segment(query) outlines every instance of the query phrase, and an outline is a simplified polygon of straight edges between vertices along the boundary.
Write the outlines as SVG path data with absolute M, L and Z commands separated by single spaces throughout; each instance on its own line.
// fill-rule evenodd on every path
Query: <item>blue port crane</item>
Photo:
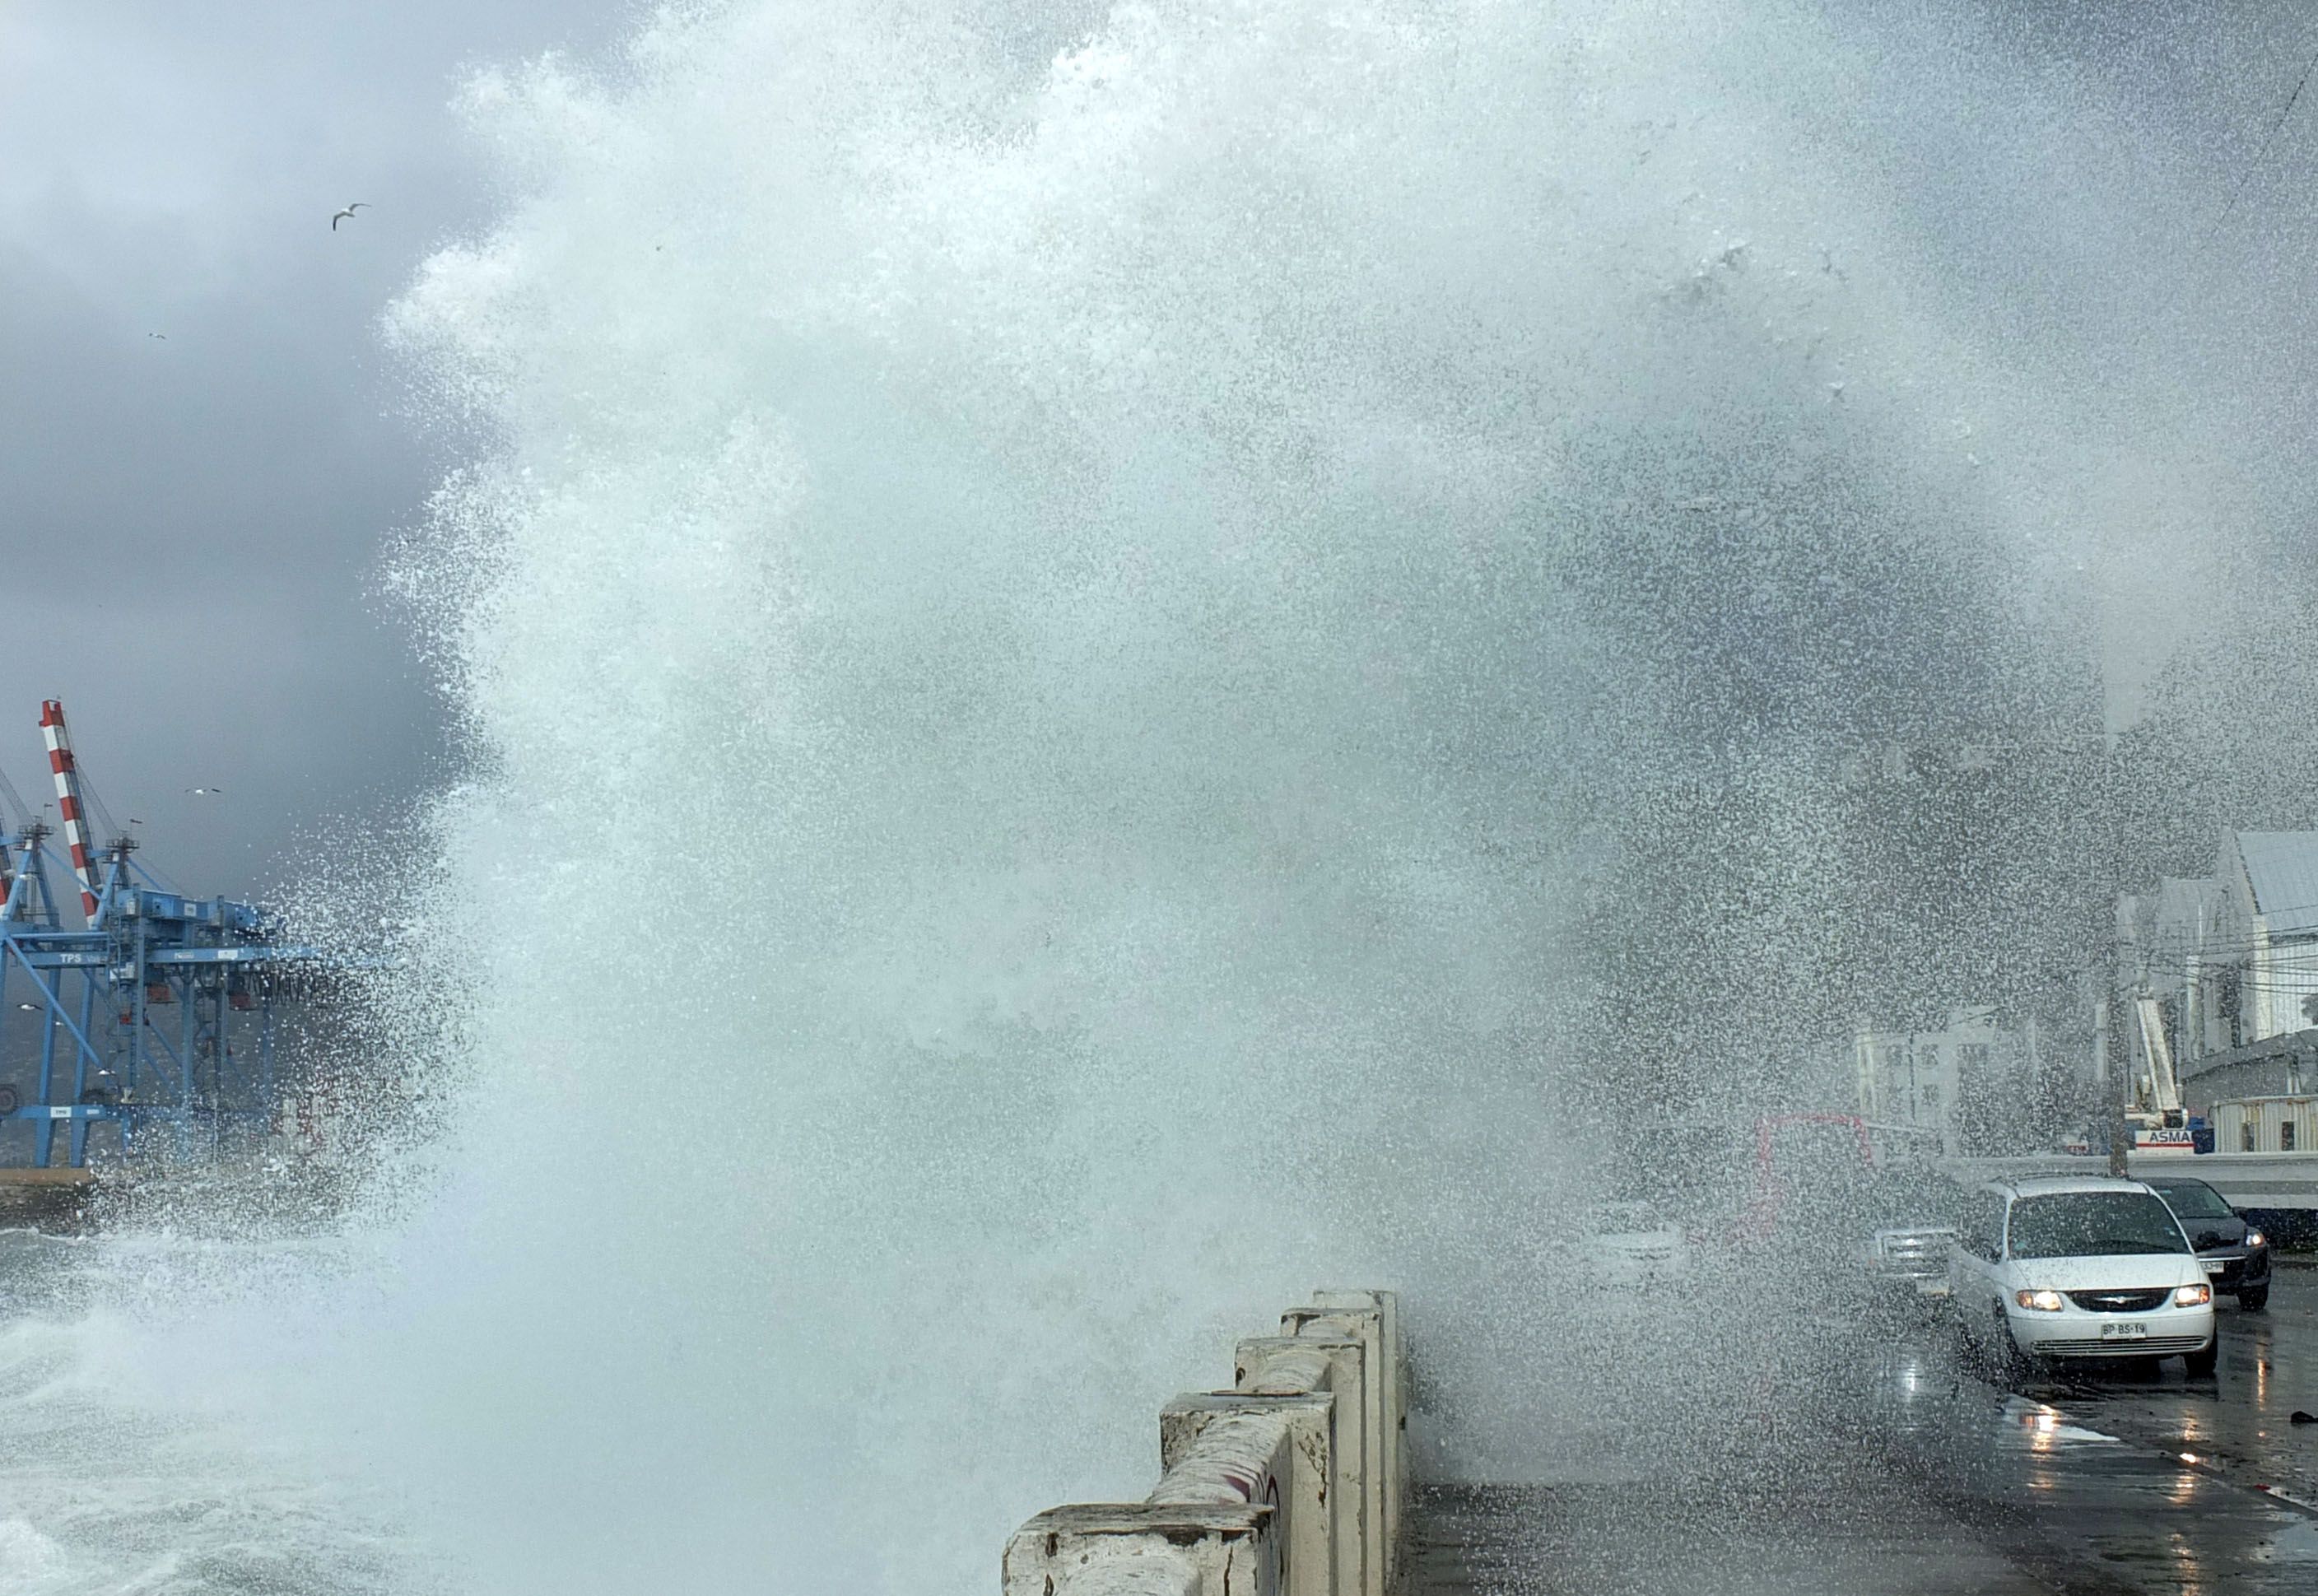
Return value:
M 0 839 L 0 1121 L 32 1121 L 37 1164 L 85 1166 L 94 1126 L 116 1124 L 123 1157 L 158 1152 L 186 1161 L 221 1152 L 238 1130 L 273 1125 L 282 1105 L 276 1071 L 277 1009 L 314 1000 L 328 984 L 332 964 L 319 949 L 286 941 L 263 908 L 222 897 L 195 898 L 166 888 L 134 857 L 138 843 L 91 801 L 71 747 L 60 702 L 46 700 L 40 714 L 61 822 L 60 838 L 0 779 L 13 832 Z M 52 886 L 52 870 L 71 877 L 76 914 L 67 916 Z M 31 1085 L 6 1078 L 37 1058 Z M 103 819 L 110 835 L 99 845 L 88 827 Z

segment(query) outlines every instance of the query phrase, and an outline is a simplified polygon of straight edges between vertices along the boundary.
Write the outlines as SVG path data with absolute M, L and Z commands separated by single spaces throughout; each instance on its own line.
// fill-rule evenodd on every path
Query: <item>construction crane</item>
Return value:
M 46 700 L 42 704 L 40 722 L 55 785 L 67 855 L 79 890 L 84 917 L 93 923 L 98 910 L 97 883 L 86 825 L 79 779 L 60 701 Z
M 182 1161 L 220 1152 L 240 1134 L 273 1125 L 279 1107 L 275 1053 L 278 1007 L 312 1000 L 326 986 L 334 964 L 322 950 L 286 941 L 261 907 L 221 897 L 195 898 L 167 889 L 134 860 L 135 841 L 116 828 L 100 848 L 88 830 L 93 802 L 74 754 L 61 703 L 44 701 L 40 722 L 53 776 L 65 858 L 76 893 L 79 924 L 67 925 L 51 883 L 53 832 L 0 780 L 13 834 L 0 838 L 0 1121 L 32 1121 L 37 1164 L 85 1166 L 94 1127 L 117 1125 L 123 1158 L 164 1151 Z M 35 1071 L 31 1090 L 8 1079 L 13 1067 Z
M 2154 996 L 2138 995 L 2134 1003 L 2142 1045 L 2143 1066 L 2134 1082 L 2136 1103 L 2125 1112 L 2136 1149 L 2143 1151 L 2191 1151 L 2194 1141 L 2181 1101 L 2179 1082 L 2161 1003 Z

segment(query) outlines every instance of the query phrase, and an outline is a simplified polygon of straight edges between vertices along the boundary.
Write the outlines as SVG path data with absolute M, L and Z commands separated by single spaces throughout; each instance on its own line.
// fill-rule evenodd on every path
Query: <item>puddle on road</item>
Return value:
M 2260 1563 L 2318 1565 L 2318 1523 L 2305 1520 L 2291 1524 L 2252 1550 L 2251 1560 Z
M 1999 1410 L 2010 1424 L 1999 1431 L 1999 1446 L 2004 1449 L 2044 1454 L 2070 1447 L 2088 1444 L 2119 1445 L 2119 1438 L 2071 1423 L 2061 1411 L 2047 1404 L 2015 1395 L 2005 1398 Z

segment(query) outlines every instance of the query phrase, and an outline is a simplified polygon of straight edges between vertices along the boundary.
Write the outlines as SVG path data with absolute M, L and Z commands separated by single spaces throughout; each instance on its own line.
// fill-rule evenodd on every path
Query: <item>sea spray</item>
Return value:
M 1622 812 L 1704 684 L 1638 635 L 1587 573 L 1639 559 L 1674 569 L 1718 538 L 1787 550 L 1851 537 L 1910 561 L 1881 526 L 1828 526 L 1798 475 L 1952 478 L 1954 451 L 1914 447 L 1908 318 L 1828 272 L 1826 183 L 1738 60 L 1831 78 L 1842 64 L 1806 17 L 1510 6 L 1127 6 L 1090 27 L 989 31 L 941 6 L 725 7 L 662 15 L 615 75 L 548 63 L 478 80 L 469 106 L 519 184 L 499 230 L 434 258 L 390 323 L 446 416 L 489 438 L 398 573 L 435 638 L 483 774 L 440 819 L 468 928 L 441 948 L 469 972 L 454 1173 L 416 1230 L 397 1359 L 424 1376 L 393 1446 L 490 1589 L 651 1577 L 795 1589 L 977 1589 L 1009 1525 L 1054 1499 L 1140 1493 L 1152 1407 L 1285 1291 L 1390 1278 L 1517 1313 L 1550 1260 L 1595 1013 L 1568 943 Z
M 1864 83 L 2008 105 L 2011 87 L 1908 79 L 1864 32 L 1807 6 L 1280 4 L 1078 9 L 727 4 L 664 12 L 607 67 L 549 61 L 476 76 L 464 107 L 508 177 L 500 225 L 436 255 L 387 319 L 423 410 L 469 448 L 390 575 L 442 672 L 466 770 L 428 820 L 429 862 L 377 861 L 398 964 L 378 992 L 387 1070 L 417 1106 L 346 1232 L 290 1270 L 202 1259 L 76 1344 L 91 1389 L 137 1374 L 135 1413 L 183 1406 L 391 1505 L 412 1543 L 390 1567 L 319 1535 L 338 1588 L 987 1591 L 1005 1531 L 1039 1507 L 1147 1489 L 1153 1409 L 1286 1298 L 1322 1283 L 1406 1287 L 1435 1429 L 1467 1465 L 1516 1472 L 1649 1390 L 1710 1380 L 1726 1347 L 1603 1345 L 1568 1309 L 1561 1243 L 1605 1126 L 1774 1097 L 1838 1009 L 1847 923 L 1830 884 L 1883 844 L 1837 823 L 1838 767 L 1861 742 L 2080 712 L 2047 691 L 2087 628 L 2041 580 L 2086 551 L 2048 513 L 2072 466 L 2071 393 L 1953 293 L 1860 98 Z

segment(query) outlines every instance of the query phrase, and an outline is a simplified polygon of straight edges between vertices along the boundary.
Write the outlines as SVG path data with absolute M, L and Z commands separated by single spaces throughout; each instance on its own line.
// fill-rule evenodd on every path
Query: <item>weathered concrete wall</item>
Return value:
M 1242 1340 L 1236 1350 L 1232 1389 L 1181 1395 L 1161 1411 L 1161 1481 L 1143 1503 L 1056 1507 L 1029 1520 L 1009 1541 L 1002 1562 L 1003 1596 L 1388 1596 L 1397 1584 L 1406 1488 L 1403 1357 L 1397 1295 L 1388 1291 L 1316 1292 L 1311 1304 L 1283 1314 L 1281 1335 Z
M 2318 1151 L 2245 1154 L 2224 1151 L 2213 1154 L 2144 1153 L 2131 1158 L 2129 1172 L 2135 1179 L 2162 1174 L 2185 1174 L 2205 1180 L 2235 1206 L 2318 1211 Z M 2106 1175 L 2106 1158 L 2040 1155 L 2025 1157 L 1945 1161 L 1941 1167 L 1952 1177 L 1967 1187 L 1987 1179 L 2035 1175 Z
M 95 1188 L 95 1176 L 85 1168 L 10 1168 L 0 1170 L 0 1228 L 24 1227 L 68 1233 L 81 1227 Z

